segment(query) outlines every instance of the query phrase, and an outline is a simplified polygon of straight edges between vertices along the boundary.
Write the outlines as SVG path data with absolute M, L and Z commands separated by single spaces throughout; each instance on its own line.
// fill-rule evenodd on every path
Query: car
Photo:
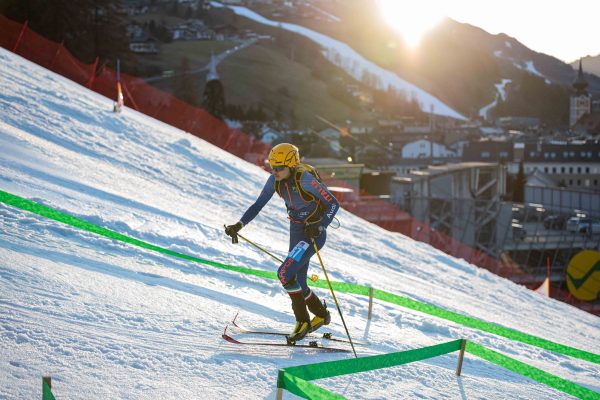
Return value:
M 546 229 L 552 229 L 561 230 L 565 228 L 566 222 L 565 218 L 563 216 L 557 215 L 550 215 L 544 219 L 543 224 Z
M 571 232 L 577 232 L 578 230 L 578 226 L 582 218 L 580 217 L 572 217 L 568 219 L 566 223 L 566 229 Z
M 600 221 L 593 220 L 588 218 L 584 218 L 579 220 L 579 222 L 576 229 L 576 232 L 581 233 L 592 235 L 592 234 L 596 234 L 600 233 Z

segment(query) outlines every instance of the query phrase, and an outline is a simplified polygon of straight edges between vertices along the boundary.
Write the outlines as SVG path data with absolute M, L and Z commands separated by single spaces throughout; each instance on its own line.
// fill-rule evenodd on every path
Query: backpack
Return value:
M 304 172 L 310 172 L 316 179 L 319 183 L 323 184 L 322 180 L 317 170 L 312 166 L 308 164 L 300 163 L 294 167 L 291 171 L 294 175 L 294 181 L 302 197 L 310 202 L 316 201 L 315 196 L 303 189 L 300 183 L 302 176 Z M 281 198 L 283 197 L 281 192 L 280 183 L 279 181 L 275 181 L 275 190 Z

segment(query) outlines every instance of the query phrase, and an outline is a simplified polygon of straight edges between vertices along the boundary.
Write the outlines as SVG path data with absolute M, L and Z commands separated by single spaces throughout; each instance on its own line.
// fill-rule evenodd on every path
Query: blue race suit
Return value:
M 289 294 L 303 292 L 305 298 L 310 297 L 311 292 L 307 284 L 307 272 L 310 259 L 315 253 L 314 247 L 309 237 L 303 232 L 307 220 L 311 221 L 318 220 L 322 212 L 322 219 L 316 223 L 323 227 L 322 233 L 314 239 L 319 250 L 325 245 L 327 235 L 325 228 L 330 224 L 339 208 L 339 203 L 326 187 L 319 182 L 310 172 L 304 172 L 301 177 L 299 183 L 305 191 L 314 196 L 314 201 L 306 200 L 296 185 L 295 172 L 292 168 L 290 178 L 280 181 L 280 192 L 288 211 L 290 227 L 289 254 L 278 269 L 278 276 L 283 286 Z M 267 181 L 261 193 L 254 204 L 246 211 L 240 220 L 245 226 L 254 219 L 275 193 L 275 178 L 272 174 Z

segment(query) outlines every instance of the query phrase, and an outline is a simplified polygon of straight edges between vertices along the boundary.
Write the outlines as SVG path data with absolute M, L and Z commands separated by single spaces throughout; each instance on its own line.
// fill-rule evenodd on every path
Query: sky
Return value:
M 0 48 L 0 182 L 2 190 L 162 248 L 215 262 L 272 272 L 273 280 L 233 271 L 121 242 L 0 202 L 0 399 L 39 399 L 42 375 L 51 375 L 56 399 L 122 398 L 133 399 L 274 399 L 278 369 L 292 366 L 351 358 L 351 354 L 324 354 L 311 349 L 245 347 L 225 342 L 220 335 L 238 311 L 238 323 L 253 328 L 291 330 L 293 322 L 289 298 L 274 276 L 278 265 L 267 255 L 242 241 L 235 246 L 223 233 L 223 224 L 236 221 L 261 191 L 268 173 L 194 136 L 128 108 L 119 114 L 112 113 L 113 101 Z M 321 254 L 331 280 L 364 285 L 490 323 L 493 330 L 464 325 L 375 298 L 372 319 L 367 321 L 368 297 L 338 291 L 336 295 L 352 338 L 371 342 L 356 349 L 359 357 L 416 349 L 463 338 L 599 393 L 600 364 L 492 333 L 499 325 L 598 354 L 600 339 L 600 318 L 546 297 L 398 233 L 386 231 L 341 209 L 337 215 L 342 228 L 328 231 L 328 241 Z M 455 375 L 458 354 L 454 353 L 397 367 L 319 380 L 317 384 L 352 399 L 423 398 L 502 399 L 506 398 L 573 399 L 564 393 L 467 353 L 460 378 Z M 243 234 L 280 257 L 288 250 L 288 220 L 283 202 L 275 196 L 253 222 L 244 227 Z M 335 306 L 330 306 L 333 316 L 326 330 L 343 337 L 345 332 Z M 228 332 L 241 341 L 278 341 L 271 337 L 238 334 L 231 326 Z M 325 289 L 313 288 L 321 298 L 333 304 L 332 295 Z M 315 259 L 309 271 L 324 278 Z
M 492 34 L 504 33 L 515 38 L 532 50 L 550 55 L 566 62 L 571 62 L 588 55 L 594 56 L 600 54 L 600 24 L 598 20 L 600 13 L 600 0 L 573 0 L 566 2 L 530 0 L 505 0 L 501 2 L 462 0 L 445 1 L 441 0 L 424 0 L 417 2 L 410 2 L 410 7 L 405 6 L 406 2 L 397 0 L 378 0 L 384 11 L 384 18 L 400 32 L 405 34 L 410 42 L 415 43 L 419 34 L 444 16 L 479 27 Z

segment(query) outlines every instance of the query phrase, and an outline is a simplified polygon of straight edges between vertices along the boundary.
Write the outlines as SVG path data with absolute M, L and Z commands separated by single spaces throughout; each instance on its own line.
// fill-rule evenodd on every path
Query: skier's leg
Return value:
M 296 324 L 294 330 L 289 338 L 292 341 L 301 340 L 311 330 L 310 319 L 304 297 L 304 288 L 307 288 L 306 281 L 306 271 L 310 257 L 310 246 L 297 231 L 290 231 L 290 252 L 278 270 L 278 277 L 284 288 L 288 293 L 292 302 L 292 307 L 296 320 Z

